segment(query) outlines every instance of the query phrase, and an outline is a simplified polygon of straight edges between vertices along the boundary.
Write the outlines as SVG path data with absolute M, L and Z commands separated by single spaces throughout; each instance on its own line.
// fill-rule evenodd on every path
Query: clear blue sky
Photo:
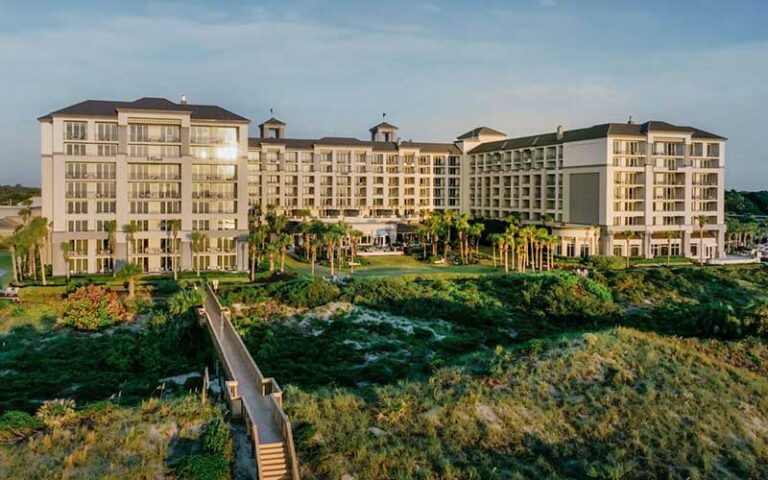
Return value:
M 39 128 L 35 117 L 85 99 L 131 100 L 143 96 L 164 96 L 176 101 L 183 92 L 194 103 L 216 103 L 252 119 L 256 125 L 269 116 L 270 107 L 288 126 L 288 136 L 307 137 L 331 135 L 363 137 L 384 111 L 406 139 L 446 141 L 478 125 L 487 125 L 515 136 L 554 130 L 558 124 L 573 128 L 634 117 L 638 122 L 651 119 L 696 126 L 728 137 L 727 187 L 749 189 L 768 188 L 768 80 L 768 1 L 596 1 L 578 0 L 470 1 L 270 1 L 266 2 L 224 1 L 30 1 L 0 0 L 0 165 L 0 183 L 39 184 Z

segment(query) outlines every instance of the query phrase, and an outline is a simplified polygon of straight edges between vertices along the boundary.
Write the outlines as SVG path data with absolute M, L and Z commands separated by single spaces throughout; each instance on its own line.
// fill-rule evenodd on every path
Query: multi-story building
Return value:
M 383 122 L 371 128 L 369 141 L 350 137 L 286 138 L 287 125 L 274 117 L 259 125 L 259 137 L 248 138 L 248 120 L 220 107 L 173 102 L 159 98 L 144 98 L 131 102 L 85 101 L 40 117 L 42 140 L 42 215 L 52 220 L 52 248 L 48 255 L 55 274 L 108 271 L 126 261 L 139 262 L 148 272 L 170 270 L 174 251 L 182 271 L 195 268 L 230 270 L 247 268 L 246 237 L 249 217 L 273 210 L 296 220 L 319 218 L 326 221 L 344 220 L 363 233 L 362 243 L 386 244 L 410 232 L 425 212 L 451 208 L 477 217 L 502 219 L 514 214 L 524 224 L 547 224 L 561 239 L 559 254 L 570 256 L 601 254 L 680 255 L 711 258 L 724 256 L 724 138 L 695 128 L 675 126 L 662 122 L 607 124 L 516 138 L 486 127 L 474 128 L 451 143 L 401 141 L 396 126 Z M 111 252 L 109 224 L 116 225 L 114 256 Z M 171 219 L 182 222 L 175 246 Z M 66 262 L 60 242 L 68 242 L 72 250 Z
M 132 102 L 89 100 L 58 110 L 40 118 L 42 166 L 42 216 L 52 220 L 52 250 L 49 256 L 55 274 L 86 272 L 107 272 L 127 261 L 140 263 L 147 272 L 170 270 L 174 251 L 181 269 L 244 269 L 247 264 L 247 252 L 243 240 L 247 233 L 248 211 L 247 172 L 248 120 L 218 106 L 188 104 L 184 99 L 178 104 L 162 98 L 142 98 Z M 171 231 L 172 220 L 180 220 L 180 228 L 175 240 Z M 67 262 L 59 245 L 67 241 L 71 247 Z M 110 224 L 115 226 L 114 245 L 110 245 Z
M 316 139 L 285 138 L 286 124 L 272 117 L 260 125 L 260 137 L 250 139 L 248 157 L 249 200 L 255 211 L 274 210 L 295 219 L 310 217 L 331 221 L 342 219 L 363 233 L 361 244 L 381 244 L 393 241 L 405 232 L 412 232 L 413 227 L 406 222 L 416 220 L 421 214 L 436 209 L 460 209 L 461 158 L 459 149 L 452 143 L 428 143 L 399 140 L 396 126 L 383 122 L 370 129 L 371 136 L 369 142 L 349 137 L 327 137 Z
M 724 257 L 724 182 L 725 138 L 698 129 L 654 121 L 641 124 L 607 124 L 567 131 L 560 127 L 554 132 L 518 138 L 506 138 L 497 131 L 478 129 L 460 137 L 458 145 L 465 154 L 462 187 L 466 187 L 463 206 L 476 217 L 503 218 L 513 213 L 524 223 L 540 224 L 548 221 L 562 241 L 559 252 L 569 256 L 598 254 L 615 255 L 638 255 L 651 256 L 671 254 L 699 257 L 703 247 L 705 259 Z

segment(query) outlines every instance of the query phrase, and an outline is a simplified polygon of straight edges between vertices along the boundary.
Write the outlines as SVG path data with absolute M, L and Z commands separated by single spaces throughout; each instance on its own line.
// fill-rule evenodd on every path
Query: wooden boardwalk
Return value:
M 282 408 L 282 391 L 274 379 L 264 377 L 232 325 L 229 311 L 221 306 L 213 291 L 208 287 L 205 292 L 204 306 L 200 313 L 210 333 L 228 380 L 225 386 L 224 391 L 234 419 L 243 418 L 253 445 L 255 459 L 260 480 L 299 479 L 297 463 L 290 424 Z

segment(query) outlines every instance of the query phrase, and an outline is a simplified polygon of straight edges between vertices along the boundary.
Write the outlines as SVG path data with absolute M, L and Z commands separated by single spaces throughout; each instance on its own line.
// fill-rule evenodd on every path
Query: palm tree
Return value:
M 135 235 L 139 230 L 138 225 L 134 223 L 129 223 L 123 226 L 123 230 L 126 235 L 128 241 L 127 256 L 127 263 L 131 263 L 131 254 L 134 249 L 135 245 L 134 246 Z
M 250 264 L 249 271 L 249 277 L 251 282 L 255 281 L 256 276 L 263 252 L 263 247 L 267 234 L 265 225 L 258 225 L 251 228 L 247 238 L 249 253 Z
M 35 217 L 29 225 L 31 229 L 33 241 L 33 248 L 37 253 L 39 260 L 40 276 L 43 287 L 47 285 L 45 271 L 45 266 L 42 253 L 48 238 L 48 220 L 43 217 Z M 34 253 L 32 260 L 34 264 Z
M 60 249 L 65 263 L 66 277 L 68 283 L 70 279 L 70 268 L 69 263 L 73 249 L 72 244 L 68 241 L 64 241 L 60 243 Z
M 354 269 L 355 257 L 357 253 L 357 246 L 359 242 L 363 235 L 362 231 L 353 229 L 349 234 L 350 240 L 350 263 L 349 261 L 350 269 L 350 274 L 354 273 Z
M 139 264 L 133 263 L 127 263 L 119 270 L 118 275 L 122 278 L 127 279 L 128 283 L 128 295 L 127 297 L 129 300 L 134 298 L 135 294 L 135 282 L 138 277 L 143 274 L 143 268 Z
M 505 273 L 508 273 L 509 270 L 508 255 L 509 242 L 508 244 L 509 234 L 501 234 L 496 236 L 496 243 L 497 243 L 501 258 L 501 262 L 504 267 Z
M 200 274 L 200 260 L 199 255 L 203 250 L 207 241 L 208 237 L 201 232 L 197 231 L 193 231 L 190 235 L 191 246 L 192 250 L 193 262 L 195 265 L 196 272 L 199 277 Z
M 476 255 L 479 254 L 479 245 L 481 236 L 485 229 L 485 224 L 479 222 L 472 225 L 469 230 L 469 238 L 474 239 L 475 253 Z
M 335 247 L 340 240 L 340 235 L 339 231 L 335 228 L 329 228 L 324 234 L 323 239 L 325 243 L 327 256 L 328 256 L 331 272 L 331 276 L 335 276 L 334 257 L 334 253 Z
M 663 233 L 665 238 L 666 238 L 667 242 L 667 253 L 666 266 L 670 268 L 671 261 L 672 238 L 676 238 L 677 235 L 676 232 L 671 231 L 667 231 Z
M 463 264 L 467 262 L 467 248 L 466 246 L 468 234 L 471 227 L 468 221 L 469 219 L 469 214 L 465 212 L 457 215 L 453 221 L 453 225 L 457 231 L 459 246 L 459 254 Z
M 696 217 L 696 221 L 699 227 L 699 236 L 700 264 L 703 265 L 704 263 L 704 249 L 703 234 L 704 226 L 709 223 L 709 218 L 705 215 L 700 215 Z
M 635 235 L 634 232 L 630 231 L 625 231 L 623 234 L 625 238 L 625 242 L 626 248 L 625 250 L 626 268 L 630 268 L 630 243 L 631 239 L 633 239 Z
M 315 268 L 317 259 L 317 255 L 318 249 L 323 246 L 323 238 L 315 237 L 310 240 L 309 248 L 311 267 L 311 274 L 314 279 L 315 273 Z
M 171 259 L 171 266 L 173 274 L 174 281 L 178 281 L 177 256 L 177 246 L 179 233 L 182 225 L 181 220 L 177 219 L 173 219 L 168 221 L 168 225 L 170 229 L 172 238 L 171 252 L 172 256 Z
M 344 249 L 345 243 L 349 243 L 350 239 L 349 238 L 350 233 L 352 230 L 352 226 L 348 223 L 342 220 L 340 220 L 335 226 L 335 227 L 339 234 L 338 252 L 339 268 L 342 268 L 344 260 Z
M 427 257 L 427 239 L 430 235 L 430 228 L 426 225 L 422 225 L 417 229 L 417 233 L 419 237 L 419 241 L 422 246 L 422 260 L 425 260 Z
M 116 240 L 117 224 L 115 220 L 111 220 L 106 223 L 105 229 L 108 235 L 108 246 L 111 258 L 112 264 L 112 273 L 114 278 L 116 275 Z
M 275 257 L 279 252 L 280 248 L 278 244 L 270 242 L 270 243 L 266 245 L 266 251 L 268 259 L 269 267 L 269 272 L 272 273 L 275 271 Z
M 492 245 L 492 251 L 493 265 L 495 269 L 497 265 L 496 256 L 497 245 L 502 234 L 494 233 L 490 233 L 492 234 L 487 235 L 486 240 Z
M 442 227 L 442 231 L 445 235 L 444 243 L 443 260 L 446 261 L 449 248 L 450 241 L 451 235 L 451 229 L 454 223 L 455 211 L 451 210 L 442 210 L 440 217 L 440 223 Z
M 283 273 L 285 272 L 285 259 L 288 246 L 292 244 L 293 239 L 291 235 L 287 233 L 280 233 L 277 239 L 277 244 L 279 248 L 280 256 L 280 272 Z
M 17 260 L 17 251 L 16 247 L 18 239 L 15 233 L 7 237 L 2 240 L 2 246 L 10 251 L 11 258 L 12 274 L 13 282 L 17 283 L 19 279 L 18 273 Z

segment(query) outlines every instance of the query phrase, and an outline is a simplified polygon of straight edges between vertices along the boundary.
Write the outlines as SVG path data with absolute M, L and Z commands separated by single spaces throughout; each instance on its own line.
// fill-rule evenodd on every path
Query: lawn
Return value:
M 367 278 L 386 277 L 401 277 L 412 278 L 423 276 L 445 278 L 461 276 L 474 276 L 491 273 L 495 271 L 491 264 L 481 263 L 474 265 L 453 265 L 431 264 L 419 261 L 410 256 L 370 256 L 368 257 L 361 257 L 366 264 L 354 268 L 353 277 Z M 310 264 L 301 262 L 291 258 L 286 258 L 286 269 L 293 272 L 309 274 L 311 270 Z M 330 267 L 316 265 L 316 276 L 330 276 Z M 342 269 L 337 269 L 337 274 L 341 276 L 350 275 L 349 266 Z

